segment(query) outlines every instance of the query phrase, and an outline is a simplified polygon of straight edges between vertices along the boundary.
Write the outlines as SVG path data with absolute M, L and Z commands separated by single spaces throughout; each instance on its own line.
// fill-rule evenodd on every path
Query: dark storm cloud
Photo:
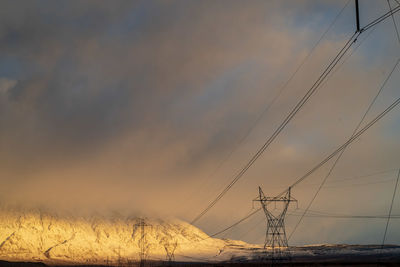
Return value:
M 39 142 L 49 143 L 48 147 L 66 150 L 69 145 L 84 146 L 107 136 L 120 125 L 118 110 L 124 110 L 131 104 L 128 100 L 134 91 L 129 89 L 124 79 L 117 79 L 107 84 L 105 79 L 98 77 L 106 75 L 106 66 L 103 73 L 96 72 L 91 66 L 84 66 L 79 52 L 85 49 L 86 43 L 101 35 L 105 28 L 118 17 L 124 14 L 125 7 L 121 6 L 117 11 L 110 6 L 85 2 L 77 6 L 65 5 L 46 1 L 38 3 L 28 2 L 24 5 L 7 4 L 3 2 L 0 36 L 0 49 L 4 51 L 3 55 L 10 57 L 19 62 L 22 66 L 29 65 L 27 74 L 23 73 L 17 76 L 18 83 L 7 95 L 10 102 L 9 107 L 16 117 L 11 120 L 15 131 L 30 137 L 30 131 L 26 131 L 24 124 L 31 119 L 35 127 L 34 131 L 42 132 L 36 136 Z M 108 64 L 95 59 L 92 63 L 93 67 Z M 41 144 L 44 154 L 47 147 Z M 28 150 L 30 145 L 36 146 L 34 141 L 33 144 L 26 144 Z M 23 147 L 21 153 L 28 152 L 24 151 Z M 5 129 L 10 128 L 5 125 Z
M 163 124 L 168 121 L 180 128 L 185 127 L 179 120 L 198 120 L 214 97 L 216 104 L 211 108 L 215 109 L 228 90 L 222 91 L 220 96 L 207 95 L 191 116 L 174 114 L 169 116 L 169 111 L 180 96 L 186 97 L 199 90 L 209 82 L 224 85 L 219 76 L 234 64 L 242 64 L 242 60 L 256 60 L 237 54 L 231 58 L 223 53 L 225 47 L 239 41 L 235 35 L 246 30 L 240 23 L 244 21 L 252 23 L 263 16 L 240 18 L 242 4 L 236 3 L 233 14 L 226 15 L 222 11 L 225 5 L 215 3 L 213 13 L 207 13 L 207 4 L 191 4 L 143 2 L 119 2 L 118 6 L 107 2 L 94 2 L 86 1 L 69 4 L 57 4 L 51 1 L 39 1 L 17 5 L 13 2 L 4 2 L 1 15 L 0 46 L 4 57 L 16 61 L 25 71 L 14 75 L 18 83 L 6 96 L 10 102 L 8 111 L 3 116 L 15 116 L 5 128 L 33 138 L 18 148 L 19 152 L 28 154 L 40 148 L 46 159 L 46 151 L 51 158 L 55 151 L 62 150 L 64 156 L 68 156 L 70 150 L 75 155 L 100 145 L 127 129 L 139 129 L 143 123 L 152 125 Z M 26 120 L 32 124 L 34 135 L 26 128 Z M 240 50 L 228 48 L 228 53 L 236 53 Z M 238 46 L 246 48 L 247 43 Z M 225 82 L 225 87 L 232 85 Z M 227 17 L 219 18 L 220 14 Z

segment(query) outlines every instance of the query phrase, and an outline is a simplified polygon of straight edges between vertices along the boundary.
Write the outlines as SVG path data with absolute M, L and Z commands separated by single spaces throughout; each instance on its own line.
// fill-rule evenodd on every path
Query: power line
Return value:
M 353 187 L 357 186 L 357 187 L 361 186 L 377 184 L 383 183 L 387 183 L 392 181 L 396 179 L 387 179 L 385 180 L 377 181 L 373 182 L 369 182 L 363 183 L 352 184 L 337 186 L 327 186 L 323 187 L 326 189 L 327 188 L 341 188 L 350 186 Z
M 303 214 L 297 223 L 289 236 L 289 240 L 297 229 L 308 210 L 311 206 L 318 195 L 320 191 L 340 160 L 346 150 L 347 146 L 345 146 L 341 151 L 336 159 L 325 177 L 322 181 L 319 187 L 312 198 Z M 398 59 L 396 63 L 387 77 L 384 81 L 382 85 L 375 96 L 372 100 L 362 117 L 359 123 L 358 123 L 351 136 L 351 138 L 355 135 L 361 126 L 365 119 L 367 115 L 376 101 L 386 84 L 388 80 L 389 80 L 397 66 L 400 61 L 400 59 Z
M 304 105 L 320 86 L 320 85 L 329 74 L 352 45 L 356 41 L 359 34 L 358 32 L 352 35 L 339 52 L 307 92 L 291 111 L 280 125 L 261 147 L 252 157 L 248 162 L 225 188 L 202 212 L 193 219 L 191 223 L 193 224 L 197 221 L 213 207 L 231 188 L 247 171 L 263 153 L 299 111 Z
M 389 1 L 390 0 L 387 0 L 388 5 L 391 12 L 391 16 L 392 18 L 395 30 L 399 44 L 400 44 L 400 37 L 396 22 L 395 21 L 393 14 L 391 5 Z
M 324 82 L 323 86 L 329 81 L 331 77 L 335 75 L 335 74 L 353 55 L 357 50 L 363 43 L 372 33 L 376 28 L 372 28 L 365 37 L 365 38 L 358 42 L 358 45 L 349 53 L 347 57 L 345 57 L 339 65 L 334 69 L 330 75 Z
M 236 226 L 249 218 L 255 214 L 262 209 L 260 208 L 259 208 L 255 210 L 243 218 L 226 228 L 222 230 L 211 235 L 210 236 L 210 237 L 214 237 Z
M 328 181 L 326 182 L 329 184 L 336 184 L 342 182 L 347 182 L 352 180 L 363 179 L 367 177 L 372 177 L 381 174 L 385 174 L 390 173 L 396 171 L 397 173 L 398 169 L 386 169 L 380 171 L 367 174 L 360 175 L 356 176 L 340 177 L 342 179 L 336 179 Z M 313 186 L 321 184 L 319 183 L 310 183 L 306 185 L 309 186 Z M 278 187 L 268 187 L 271 188 L 288 188 L 285 186 L 280 186 Z M 324 188 L 333 187 L 331 186 L 325 186 Z M 390 179 L 390 181 L 393 180 L 395 179 Z
M 399 103 L 400 99 L 400 98 L 398 98 L 388 107 L 381 113 L 372 120 L 360 130 L 356 133 L 346 142 L 327 157 L 308 172 L 293 183 L 290 187 L 292 188 L 300 183 L 314 172 L 344 149 L 351 143 L 361 135 L 384 116 L 395 107 Z M 277 197 L 278 197 L 282 195 L 286 192 L 286 190 L 277 195 Z M 400 60 L 398 60 L 395 66 L 395 67 L 398 65 L 399 61 Z M 393 73 L 393 69 L 391 73 Z M 387 80 L 386 80 L 384 84 L 385 84 Z
M 389 211 L 389 215 L 386 222 L 384 234 L 381 247 L 383 250 L 386 239 L 387 232 L 389 224 L 391 218 L 391 214 L 394 201 L 398 184 L 400 175 L 400 168 L 397 176 L 396 183 L 394 189 L 391 203 Z M 400 38 L 398 30 L 394 17 L 390 2 L 387 0 L 388 5 L 391 13 L 391 15 L 396 33 L 399 44 L 400 44 Z M 400 2 L 399 5 L 400 7 Z
M 186 258 L 193 259 L 199 261 L 208 262 L 206 263 L 211 263 L 213 262 L 209 260 L 209 259 L 197 257 L 190 256 L 181 254 L 176 254 L 174 255 L 180 256 Z
M 399 5 L 390 11 L 386 13 L 380 17 L 374 20 L 365 26 L 361 29 L 361 32 L 365 31 L 374 26 L 378 24 L 399 11 L 400 9 L 400 3 Z
M 353 177 L 345 179 L 332 181 L 333 182 L 340 181 L 344 181 L 358 179 L 371 176 L 378 174 L 393 172 L 395 170 L 397 171 L 399 169 L 389 169 L 383 171 L 375 172 L 371 174 Z M 246 216 L 239 221 L 232 225 L 212 235 L 212 237 L 213 237 L 222 233 L 226 232 L 231 229 L 235 226 L 246 220 L 253 215 L 259 211 L 258 209 L 254 214 L 250 214 Z M 375 182 L 363 183 L 349 185 L 352 186 L 357 186 L 374 184 L 381 183 L 386 183 L 395 180 L 395 178 L 393 179 L 389 179 L 381 181 Z M 254 230 L 256 229 L 254 228 L 266 220 L 263 218 L 257 222 L 254 226 L 249 228 L 250 229 L 241 235 L 240 235 L 239 239 L 241 239 L 241 237 L 245 236 L 250 232 Z M 310 212 L 311 213 L 322 213 L 318 211 L 308 210 L 307 214 L 303 217 L 309 217 Z M 323 215 L 336 216 L 341 216 L 341 217 L 349 215 L 346 215 L 328 214 L 324 213 Z M 326 186 L 323 188 L 335 188 L 340 186 Z M 290 213 L 290 215 L 294 215 L 292 214 Z
M 381 174 L 387 174 L 396 171 L 397 173 L 398 169 L 388 169 L 386 170 L 385 170 L 368 174 L 367 174 L 356 176 L 347 177 L 347 178 L 338 179 L 327 181 L 327 184 L 335 184 L 343 182 L 347 182 L 349 181 L 361 179 L 366 180 L 365 178 L 368 177 L 372 177 Z M 321 183 L 313 183 L 311 184 L 306 184 L 309 186 L 318 185 Z M 333 186 L 326 186 L 323 188 L 331 187 Z M 394 179 L 390 179 L 391 182 Z M 363 184 L 365 183 L 361 183 L 359 184 Z M 342 185 L 345 186 L 347 185 Z M 384 181 L 386 181 L 385 179 Z
M 203 211 L 192 220 L 191 224 L 193 224 L 197 221 L 213 207 L 232 187 L 247 171 L 263 153 L 292 119 L 320 86 L 321 84 L 344 55 L 352 45 L 356 41 L 358 36 L 363 32 L 385 20 L 387 18 L 400 10 L 400 6 L 397 7 L 386 13 L 380 17 L 374 20 L 361 29 L 361 30 L 354 33 L 324 71 L 313 85 L 296 105 L 285 119 L 275 131 L 267 140 L 263 145 L 253 156 L 250 160 L 224 189 Z M 277 198 L 284 194 L 283 191 Z
M 312 218 L 332 218 L 351 219 L 390 219 L 388 218 L 395 219 L 400 219 L 400 215 L 396 215 L 388 216 L 390 215 L 385 216 L 373 215 L 307 215 L 303 217 Z M 288 213 L 288 215 L 293 216 L 302 216 L 302 214 Z
M 387 231 L 388 230 L 389 222 L 391 218 L 391 214 L 394 201 L 398 184 L 400 176 L 400 168 L 397 176 L 396 183 L 394 188 L 394 192 L 393 193 L 390 207 L 389 211 L 389 215 L 388 215 L 386 224 L 383 238 L 382 243 L 382 248 L 383 248 L 385 243 Z
M 400 98 L 398 98 L 390 105 L 366 125 L 344 144 L 335 151 L 316 166 L 313 170 L 314 171 L 319 168 L 323 165 L 333 157 L 345 147 L 351 143 L 377 122 L 393 109 L 400 103 Z M 262 209 L 260 207 L 253 212 L 231 225 L 224 229 L 210 236 L 213 237 L 226 231 L 234 227 L 242 222 L 246 220 Z M 369 27 L 363 29 L 360 34 L 373 26 L 377 25 L 380 21 L 381 23 L 386 17 L 387 19 L 387 13 L 377 19 L 367 25 Z M 306 178 L 310 174 L 306 174 L 292 184 L 291 188 L 292 187 L 298 184 Z M 197 220 L 207 212 L 215 203 L 211 206 L 210 206 L 198 216 Z M 397 9 L 393 9 L 391 13 L 393 14 L 399 11 L 400 9 L 396 8 Z M 277 195 L 276 197 L 280 197 L 287 190 Z M 217 202 L 220 199 L 216 199 Z M 352 37 L 356 36 L 354 34 Z
M 352 215 L 334 214 L 317 211 L 308 210 L 308 214 L 307 214 L 303 217 L 312 218 L 340 218 L 347 219 L 345 218 L 352 219 L 386 219 L 390 216 L 388 215 Z M 258 225 L 265 221 L 264 217 L 262 219 L 258 221 L 251 227 L 237 238 L 240 240 L 245 236 L 256 229 Z M 288 215 L 293 216 L 301 216 L 301 214 L 294 213 L 289 211 Z M 393 219 L 400 219 L 400 215 L 391 215 L 390 218 Z
M 360 130 L 351 138 L 322 161 L 310 171 L 305 175 L 300 178 L 291 185 L 292 188 L 297 185 L 310 175 L 311 173 L 315 171 L 336 155 L 347 146 L 360 136 L 373 125 L 377 122 L 395 107 L 400 103 L 400 98 L 397 98 L 395 101 L 382 112 L 372 120 L 365 126 Z M 276 197 L 278 197 L 283 193 L 281 193 Z
M 350 144 L 376 123 L 391 111 L 399 104 L 400 104 L 400 97 L 399 97 L 391 104 L 384 110 L 373 119 L 360 130 L 351 138 L 322 161 L 315 167 L 313 169 L 314 171 L 320 167 L 341 151 L 342 149 Z M 251 213 L 245 217 L 236 222 L 230 226 L 210 236 L 213 237 L 226 231 L 234 227 L 242 222 L 246 220 L 262 209 L 258 208 Z M 306 178 L 307 178 L 308 175 L 304 175 L 294 183 L 293 183 L 291 187 L 293 188 L 293 186 L 297 185 Z M 279 194 L 275 197 L 277 197 L 281 196 L 281 194 Z
M 209 235 L 206 237 L 198 240 L 194 242 L 201 242 L 207 240 L 216 236 L 229 230 L 246 220 L 254 215 L 259 211 L 262 209 L 260 208 L 259 208 L 255 210 L 252 208 L 249 214 L 245 216 L 238 221 L 228 227 L 221 230 L 213 234 Z M 191 242 L 187 242 L 189 243 L 193 243 L 193 242 L 192 240 Z
M 317 214 L 321 212 L 311 212 L 309 209 L 308 214 L 307 214 L 303 217 L 312 218 L 324 218 L 355 219 L 386 219 L 390 216 L 386 215 L 351 215 L 331 214 Z M 239 237 L 237 238 L 240 240 L 245 236 L 256 229 L 258 225 L 265 221 L 263 217 L 262 220 L 257 221 L 257 222 Z M 293 216 L 300 216 L 303 214 L 290 212 L 286 215 Z M 400 215 L 391 215 L 390 218 L 393 219 L 400 219 Z M 318 213 L 316 214 L 309 214 L 311 213 Z
M 237 143 L 224 159 L 218 164 L 216 168 L 212 171 L 208 177 L 209 178 L 216 174 L 216 173 L 225 163 L 225 162 L 229 160 L 233 154 L 242 143 L 247 139 L 250 134 L 269 110 L 275 103 L 290 83 L 306 62 L 311 56 L 320 43 L 336 22 L 340 16 L 349 4 L 350 0 L 348 0 L 343 7 L 335 17 L 328 27 L 320 37 L 311 49 L 288 79 L 280 88 L 277 93 L 273 98 L 265 107 L 263 111 L 259 114 L 257 118 L 241 139 Z
M 321 211 L 309 210 L 309 213 L 305 216 L 314 216 L 314 215 L 318 216 L 335 217 L 335 216 L 340 217 L 349 217 L 360 218 L 364 217 L 369 218 L 388 218 L 389 215 L 358 215 L 340 214 L 327 212 Z M 392 217 L 400 217 L 400 215 L 392 215 Z M 291 214 L 295 215 L 299 215 L 302 213 L 297 214 L 292 212 Z
M 396 169 L 387 169 L 385 170 L 384 170 L 367 174 L 357 176 L 353 176 L 345 178 L 340 179 L 336 179 L 332 181 L 329 181 L 329 183 L 346 182 L 352 180 L 360 179 L 368 177 L 377 176 L 375 175 L 390 173 L 398 170 Z
M 262 216 L 261 220 L 257 221 L 256 225 L 255 223 L 253 227 L 249 227 L 248 230 L 238 237 L 239 240 L 243 240 L 241 239 L 248 234 L 258 228 L 256 227 L 263 222 L 265 221 L 265 218 L 263 217 Z

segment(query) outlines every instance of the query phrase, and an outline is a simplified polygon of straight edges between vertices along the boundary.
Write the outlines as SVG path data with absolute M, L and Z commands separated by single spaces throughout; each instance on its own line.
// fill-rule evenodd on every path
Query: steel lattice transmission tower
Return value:
M 146 223 L 144 218 L 140 218 L 138 222 L 138 223 L 135 224 L 135 228 L 140 228 L 140 238 L 138 242 L 139 244 L 140 250 L 139 254 L 140 260 L 140 267 L 144 267 L 148 254 L 149 250 L 149 245 L 147 241 L 145 229 L 145 227 L 152 226 Z
M 171 236 L 167 236 L 163 238 L 162 238 L 160 242 L 164 247 L 166 254 L 166 258 L 168 261 L 170 263 L 175 260 L 174 253 L 175 255 L 175 251 L 178 246 L 178 242 L 177 239 L 176 239 Z
M 289 206 L 291 202 L 296 202 L 298 201 L 291 196 L 291 188 L 289 188 L 283 196 L 277 197 L 267 197 L 259 186 L 259 195 L 254 201 L 260 202 L 265 214 L 267 221 L 267 227 L 265 241 L 264 245 L 264 249 L 271 252 L 273 259 L 281 258 L 286 256 L 284 251 L 287 251 L 288 245 L 288 241 L 286 236 L 285 225 L 285 216 Z M 271 204 L 274 204 L 274 209 L 271 209 Z M 276 208 L 280 203 L 280 208 L 276 210 Z

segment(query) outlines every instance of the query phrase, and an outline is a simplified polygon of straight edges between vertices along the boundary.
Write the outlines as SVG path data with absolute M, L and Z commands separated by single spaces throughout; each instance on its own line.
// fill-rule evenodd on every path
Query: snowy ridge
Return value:
M 40 211 L 20 211 L 0 209 L 0 260 L 13 261 L 26 261 L 33 262 L 38 261 L 53 264 L 94 264 L 121 265 L 139 260 L 139 255 L 141 239 L 141 229 L 136 225 L 140 222 L 140 218 L 116 216 L 111 218 L 102 216 L 93 216 L 89 218 L 77 217 L 63 217 Z M 262 245 L 253 245 L 242 241 L 211 238 L 201 230 L 183 221 L 174 219 L 169 220 L 153 219 L 145 219 L 146 224 L 150 225 L 145 227 L 146 239 L 145 245 L 148 249 L 148 260 L 166 260 L 167 250 L 171 244 L 177 244 L 175 252 L 175 261 L 220 262 L 224 261 L 235 262 L 259 262 L 269 257 Z M 336 260 L 367 260 L 371 257 L 384 257 L 400 261 L 400 246 L 387 245 L 383 250 L 380 245 L 343 245 L 321 244 L 289 248 L 290 254 L 295 261 Z
M 60 217 L 39 211 L 20 212 L 16 211 L 1 211 L 0 216 L 0 259 L 16 261 L 34 261 L 66 263 L 114 263 L 124 261 L 139 261 L 140 242 L 141 236 L 140 228 L 135 225 L 139 222 L 139 218 L 107 218 L 100 216 L 86 218 Z M 163 220 L 149 219 L 145 222 L 151 226 L 145 228 L 146 238 L 146 245 L 149 259 L 166 260 L 166 248 L 169 242 L 176 242 L 175 259 L 188 261 L 188 256 L 209 258 L 217 255 L 227 245 L 225 241 L 209 237 L 199 229 L 185 222 L 178 220 Z

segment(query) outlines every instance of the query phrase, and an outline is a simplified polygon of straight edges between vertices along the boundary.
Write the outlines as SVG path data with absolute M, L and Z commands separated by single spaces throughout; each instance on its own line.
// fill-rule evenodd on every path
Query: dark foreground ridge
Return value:
M 150 261 L 143 266 L 154 267 L 180 266 L 195 267 L 235 267 L 248 266 L 252 267 L 271 266 L 297 266 L 301 267 L 310 266 L 322 266 L 326 267 L 343 266 L 375 267 L 380 266 L 400 266 L 399 260 L 393 261 L 378 261 L 380 260 L 369 261 L 365 260 L 361 261 L 342 261 L 338 260 L 333 262 L 321 262 L 317 261 L 301 262 L 282 262 L 278 263 L 266 262 L 260 262 L 224 263 L 213 263 L 179 262 L 175 262 L 171 263 L 167 262 L 162 262 Z M 47 265 L 43 263 L 15 262 L 0 261 L 0 266 L 9 267 L 108 267 L 111 265 Z M 140 266 L 140 263 L 133 263 L 129 265 L 118 265 L 122 267 L 125 266 L 127 267 Z
M 146 261 L 143 266 L 155 267 L 158 266 L 191 266 L 195 267 L 210 266 L 223 267 L 238 266 L 333 266 L 400 266 L 400 246 L 392 245 L 386 245 L 382 250 L 380 245 L 319 245 L 310 247 L 308 246 L 291 248 L 291 257 L 283 259 L 272 259 L 269 254 L 257 251 L 248 256 L 233 256 L 229 261 L 217 262 L 186 262 Z M 63 267 L 70 266 L 78 267 L 89 266 L 93 267 L 108 266 L 140 266 L 140 262 L 133 262 L 110 265 L 89 265 L 81 264 L 73 265 L 69 264 L 32 262 L 14 262 L 0 261 L 0 266 L 11 267 L 34 267 L 57 266 Z

